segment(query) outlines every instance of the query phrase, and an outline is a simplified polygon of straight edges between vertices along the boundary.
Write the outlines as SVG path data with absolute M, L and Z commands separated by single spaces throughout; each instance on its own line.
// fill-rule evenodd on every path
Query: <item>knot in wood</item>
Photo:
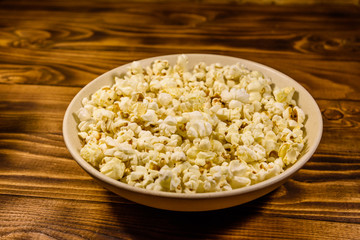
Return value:
M 326 109 L 323 113 L 324 117 L 329 120 L 338 120 L 343 118 L 344 116 L 344 114 L 340 111 L 336 109 Z

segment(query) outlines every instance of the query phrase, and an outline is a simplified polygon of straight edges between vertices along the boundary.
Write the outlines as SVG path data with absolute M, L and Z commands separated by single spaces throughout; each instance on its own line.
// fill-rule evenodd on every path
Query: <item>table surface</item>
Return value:
M 84 1 L 39 1 L 0 1 L 0 239 L 222 239 L 360 239 L 360 10 L 359 1 L 335 1 L 331 4 L 313 5 L 314 1 L 304 1 L 304 5 L 291 0 L 289 5 L 281 1 L 263 1 L 263 5 L 250 1 L 181 1 L 160 2 Z M 227 55 L 248 59 L 270 66 L 294 78 L 314 96 L 321 110 L 324 123 L 323 138 L 314 156 L 293 178 L 272 193 L 246 204 L 228 209 L 207 212 L 189 213 L 158 210 L 136 204 L 105 190 L 92 180 L 74 161 L 65 146 L 62 134 L 62 120 L 67 106 L 78 91 L 97 76 L 122 64 L 145 58 L 175 53 L 207 53 Z

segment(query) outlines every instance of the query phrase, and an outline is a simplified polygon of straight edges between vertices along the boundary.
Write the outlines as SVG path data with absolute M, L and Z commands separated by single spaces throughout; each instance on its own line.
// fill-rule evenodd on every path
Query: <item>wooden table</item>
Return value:
M 360 7 L 358 1 L 336 1 L 331 5 L 313 5 L 314 1 L 306 1 L 303 6 L 296 1 L 286 4 L 282 1 L 266 1 L 262 4 L 254 4 L 255 1 L 238 1 L 155 2 L 87 1 L 39 1 L 0 1 L 0 235 L 1 239 L 230 239 L 360 239 Z M 259 199 L 237 207 L 210 212 L 186 213 L 158 210 L 136 204 L 111 193 L 98 185 L 77 165 L 65 147 L 62 135 L 62 119 L 67 106 L 78 91 L 97 76 L 120 65 L 143 58 L 176 53 L 208 53 L 228 55 L 256 61 L 274 68 L 294 78 L 314 96 L 323 113 L 324 129 L 322 141 L 314 156 L 291 180 L 273 192 Z

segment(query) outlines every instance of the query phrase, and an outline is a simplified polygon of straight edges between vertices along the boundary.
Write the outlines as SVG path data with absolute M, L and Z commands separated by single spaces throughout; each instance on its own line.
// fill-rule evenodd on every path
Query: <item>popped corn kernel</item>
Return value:
M 123 177 L 125 169 L 125 164 L 119 159 L 115 157 L 105 157 L 104 159 L 103 157 L 103 162 L 99 167 L 100 172 L 107 176 L 108 176 L 116 180 L 120 180 Z

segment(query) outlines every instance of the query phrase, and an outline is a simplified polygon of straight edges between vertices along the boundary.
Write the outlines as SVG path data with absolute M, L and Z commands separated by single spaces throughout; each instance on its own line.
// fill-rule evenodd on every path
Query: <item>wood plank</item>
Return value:
M 213 239 L 217 238 L 228 239 L 257 239 L 261 238 L 272 239 L 287 239 L 291 236 L 297 239 L 318 239 L 319 235 L 323 239 L 352 239 L 360 233 L 359 223 L 341 223 L 330 221 L 322 221 L 309 219 L 305 220 L 298 217 L 291 212 L 286 216 L 279 215 L 275 212 L 261 212 L 263 203 L 257 202 L 225 210 L 200 213 L 185 213 L 161 211 L 137 205 L 107 204 L 106 203 L 47 199 L 47 203 L 43 205 L 43 199 L 34 197 L 11 197 L 5 196 L 0 199 L 0 204 L 5 208 L 1 208 L 1 223 L 2 231 L 0 236 L 10 238 L 34 236 L 38 237 L 42 234 L 48 237 L 77 239 L 90 238 L 113 238 L 130 239 L 134 238 L 163 239 L 171 236 L 172 239 Z M 24 207 L 20 212 L 11 202 L 13 201 Z M 54 209 L 63 212 L 60 216 Z
M 329 1 L 317 0 L 197 0 L 196 3 L 207 4 L 241 4 L 271 5 L 318 5 L 316 4 L 323 5 L 356 5 L 354 6 L 360 5 L 359 0 L 333 0 Z M 100 7 L 104 6 L 103 1 L 99 0 L 81 0 L 71 4 L 74 6 L 88 6 L 90 2 L 92 6 Z M 137 2 L 142 4 L 153 3 L 163 3 L 163 1 L 145 0 L 133 0 L 130 2 Z M 49 5 L 59 7 L 68 5 L 60 1 L 53 2 Z M 38 6 L 44 6 L 45 4 L 40 1 L 34 1 L 33 5 Z M 119 1 L 113 0 L 107 0 L 106 2 L 113 5 Z M 7 1 L 3 0 L 4 4 L 11 4 L 12 2 L 8 0 Z M 174 2 L 178 3 L 180 0 L 170 0 L 166 2 Z M 22 2 L 17 4 L 17 6 L 26 5 Z M 187 2 L 194 3 L 191 0 L 184 1 L 182 2 Z M 126 2 L 125 0 L 121 2 Z
M 360 72 L 359 43 L 357 34 L 360 30 L 360 22 L 359 13 L 356 8 L 349 6 L 318 8 L 307 6 L 283 6 L 273 7 L 265 11 L 251 5 L 222 5 L 221 11 L 217 5 L 194 4 L 194 8 L 189 8 L 187 3 L 179 4 L 177 9 L 171 10 L 171 3 L 159 5 L 147 2 L 147 8 L 141 8 L 142 2 L 131 5 L 127 3 L 112 3 L 114 8 L 122 11 L 109 12 L 107 8 L 102 8 L 87 4 L 81 11 L 72 13 L 72 21 L 62 21 L 69 10 L 58 1 L 59 6 L 50 8 L 52 15 L 48 14 L 49 8 L 45 5 L 21 3 L 27 11 L 4 4 L 0 15 L 11 20 L 2 27 L 0 49 L 0 65 L 3 70 L 0 73 L 0 82 L 73 86 L 83 86 L 98 75 L 122 64 L 143 58 L 166 54 L 192 52 L 224 54 L 253 60 L 273 67 L 293 77 L 309 90 L 316 98 L 323 97 L 330 99 L 347 99 L 359 100 L 360 87 L 358 83 Z M 97 18 L 88 18 L 85 12 L 93 12 Z M 327 91 L 322 90 L 326 84 Z

